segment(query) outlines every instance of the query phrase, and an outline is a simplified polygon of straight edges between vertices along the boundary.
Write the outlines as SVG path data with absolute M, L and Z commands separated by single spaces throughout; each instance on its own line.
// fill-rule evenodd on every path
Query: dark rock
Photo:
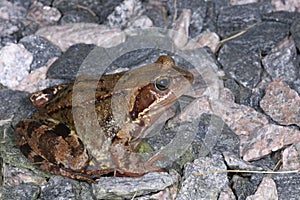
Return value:
M 299 66 L 297 62 L 297 53 L 295 45 L 293 41 L 294 40 L 290 40 L 286 39 L 274 48 L 272 49 L 271 53 L 266 56 L 262 59 L 262 63 L 264 66 L 265 71 L 270 75 L 272 81 L 276 81 L 280 78 L 284 81 L 288 82 L 292 82 L 296 80 L 298 78 L 299 70 Z
M 218 25 L 218 33 L 221 37 L 225 38 L 236 33 L 237 33 L 254 24 L 262 21 L 261 18 L 262 18 L 261 14 L 272 11 L 272 5 L 269 3 L 254 3 L 252 4 L 236 5 L 232 6 L 224 7 L 221 9 L 219 14 L 217 23 Z
M 14 20 L 9 20 L 1 19 L 0 17 L 0 47 L 4 46 L 8 43 L 17 43 L 18 40 L 23 36 L 22 33 L 22 29 L 24 29 L 24 25 L 22 22 Z
M 278 199 L 278 197 L 276 185 L 273 179 L 269 177 L 264 177 L 259 185 L 259 186 L 256 191 L 254 195 L 249 196 L 245 199 L 249 200 L 264 199 Z
M 185 164 L 184 174 L 181 188 L 178 195 L 176 199 L 184 200 L 197 199 L 218 199 L 218 197 L 223 188 L 228 184 L 228 179 L 226 173 L 221 173 L 209 174 L 201 176 L 195 175 L 198 174 L 220 170 L 225 170 L 226 166 L 221 155 L 214 154 L 210 157 L 204 157 L 197 159 L 192 163 Z
M 31 35 L 23 38 L 19 41 L 25 46 L 25 48 L 33 54 L 33 60 L 30 66 L 31 71 L 43 66 L 47 63 L 49 59 L 55 57 L 59 57 L 61 54 L 60 48 L 52 44 L 52 43 L 45 39 L 37 35 Z
M 193 148 L 193 152 L 195 155 L 195 157 L 202 156 L 206 156 L 201 152 L 197 151 L 198 146 L 196 145 L 197 141 L 201 140 L 206 147 L 209 153 L 209 154 L 213 154 L 217 153 L 221 154 L 223 152 L 230 152 L 236 155 L 239 155 L 239 140 L 236 134 L 223 122 L 221 118 L 213 115 L 204 114 L 200 117 L 199 128 L 196 137 L 193 143 L 192 144 Z
M 166 20 L 164 18 L 162 11 L 159 10 L 155 8 L 156 9 L 148 9 L 143 12 L 144 15 L 146 15 L 152 20 L 154 27 L 158 27 L 163 28 L 167 26 Z
M 277 174 L 272 176 L 272 179 L 275 181 L 277 188 L 279 199 L 286 200 L 294 199 L 298 199 L 299 198 L 300 188 L 300 174 L 298 173 L 293 173 L 289 174 Z
M 246 105 L 250 105 L 251 90 L 238 83 L 233 79 L 228 79 L 224 81 L 224 86 L 229 89 L 230 89 L 233 94 L 235 97 L 235 103 Z
M 143 196 L 149 194 L 153 194 L 159 191 L 166 190 L 170 187 L 178 184 L 178 177 L 177 173 L 159 173 L 156 172 L 152 173 L 148 173 L 143 176 L 139 177 L 132 178 L 134 177 L 103 177 L 99 180 L 98 184 L 93 184 L 92 187 L 93 195 L 95 199 L 131 199 L 133 196 L 138 197 Z
M 20 5 L 25 8 L 28 9 L 33 2 L 35 0 L 12 0 L 11 2 L 17 5 Z M 42 0 L 38 0 L 40 1 Z M 46 1 L 48 0 L 44 0 Z M 49 3 L 49 0 L 48 1 Z
M 281 11 L 274 11 L 276 12 L 267 13 L 262 15 L 262 19 L 263 21 L 267 21 L 280 22 L 286 24 L 291 25 L 295 22 L 299 21 L 300 13 L 295 12 Z
M 300 50 L 300 20 L 298 19 L 299 20 L 295 20 L 291 27 L 291 31 L 290 29 L 292 37 L 295 42 L 296 46 L 299 52 Z
M 32 183 L 25 183 L 15 186 L 7 186 L 9 185 L 0 188 L 1 198 L 9 200 L 10 199 L 37 199 L 39 195 L 40 191 L 40 188 L 34 184 Z
M 222 66 L 225 73 L 228 77 L 231 77 L 239 83 L 246 87 L 252 88 L 256 86 L 260 80 L 260 76 L 262 72 L 262 68 L 259 53 L 254 51 L 249 51 L 248 48 L 241 45 L 229 44 L 225 44 L 220 50 L 218 59 Z
M 54 0 L 37 0 L 40 2 L 44 5 L 47 6 L 52 6 Z
M 261 55 L 264 55 L 270 53 L 271 49 L 280 41 L 288 35 L 289 26 L 285 24 L 273 22 L 263 22 L 247 30 L 244 34 L 229 41 L 224 44 L 219 51 L 219 55 L 218 59 L 222 66 L 227 76 L 231 77 L 241 84 L 246 87 L 252 88 L 256 86 L 260 80 L 262 72 L 261 59 Z
M 261 159 L 253 161 L 251 161 L 251 164 L 260 168 L 263 168 L 265 170 L 271 170 L 275 169 L 276 165 L 278 162 L 273 160 L 273 155 L 277 153 L 276 152 L 274 153 L 273 153 Z
M 182 8 L 183 9 L 189 9 L 192 11 L 191 22 L 189 29 L 191 38 L 192 37 L 194 37 L 200 34 L 203 30 L 207 31 L 216 32 L 217 28 L 217 20 L 220 9 L 224 6 L 228 6 L 230 1 L 226 0 L 215 0 L 211 1 L 199 0 L 179 0 L 175 1 L 173 0 L 169 0 L 169 5 L 170 15 L 169 19 L 172 21 L 174 18 L 174 16 L 177 12 L 177 19 L 179 15 L 180 16 Z
M 96 45 L 84 44 L 78 44 L 71 46 L 64 54 L 51 65 L 47 73 L 47 77 L 49 78 L 62 79 L 67 79 L 74 80 L 78 71 L 79 68 L 86 57 L 95 46 Z
M 0 103 L 0 107 L 1 119 L 8 119 L 12 118 L 17 112 L 17 118 L 19 119 L 15 119 L 16 121 L 21 118 L 27 118 L 31 115 L 33 108 L 30 103 L 29 101 L 29 97 L 28 93 L 19 91 L 7 90 L 3 89 L 5 90 L 0 90 L 0 96 L 1 100 Z
M 52 5 L 60 10 L 63 14 L 64 16 L 65 12 L 67 12 L 71 10 L 78 9 L 89 10 L 93 13 L 99 18 L 98 20 L 100 24 L 101 24 L 106 21 L 107 16 L 113 12 L 114 8 L 122 2 L 122 0 L 111 1 L 101 0 L 97 1 L 93 0 L 85 0 L 81 1 L 77 0 L 54 0 Z
M 132 68 L 139 65 L 148 62 L 150 57 L 155 57 L 156 54 L 157 56 L 159 52 L 149 48 L 150 49 L 141 49 L 129 52 L 125 54 L 124 54 L 113 61 L 113 63 L 107 68 L 109 69 L 113 67 Z M 132 59 L 133 58 L 135 59 Z
M 42 190 L 40 195 L 40 199 L 60 199 L 64 200 L 71 199 L 80 199 L 80 198 L 92 200 L 93 198 L 92 197 L 90 185 L 86 183 L 78 184 L 78 182 L 74 180 L 69 179 L 59 176 L 52 176 L 49 181 L 45 184 L 43 185 Z
M 264 175 L 260 174 L 255 174 L 251 176 L 242 177 L 237 175 L 234 175 L 232 179 L 230 181 L 232 185 L 232 188 L 238 200 L 245 200 L 247 196 L 253 195 L 254 194 Z
M 261 89 L 252 90 L 240 84 L 233 79 L 228 79 L 224 80 L 224 86 L 229 89 L 230 89 L 234 96 L 235 102 L 236 103 L 244 105 L 249 106 L 257 110 L 260 108 L 259 103 L 259 102 L 262 98 L 264 91 Z
M 226 43 L 227 45 L 231 44 L 240 45 L 244 47 L 244 51 L 253 51 L 260 52 L 262 56 L 268 54 L 275 45 L 289 35 L 289 30 L 290 26 L 288 24 L 284 24 L 279 22 L 262 22 L 248 29 L 245 33 L 240 36 L 233 39 Z
M 60 20 L 60 24 L 75 23 L 98 23 L 98 17 L 94 14 L 88 11 L 88 10 L 77 8 L 79 9 L 75 9 L 64 12 L 64 14 L 62 18 Z

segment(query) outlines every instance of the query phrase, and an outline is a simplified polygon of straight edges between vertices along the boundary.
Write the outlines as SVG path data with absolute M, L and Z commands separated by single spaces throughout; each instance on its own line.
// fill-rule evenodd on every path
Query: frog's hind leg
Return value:
M 91 176 L 85 174 L 84 169 L 85 164 L 82 165 L 84 166 L 76 171 L 65 167 L 57 159 L 58 155 L 57 155 L 55 150 L 60 149 L 60 145 L 67 145 L 65 141 L 59 141 L 63 137 L 54 133 L 53 130 L 49 130 L 47 126 L 43 125 L 39 122 L 34 120 L 26 120 L 19 122 L 16 126 L 16 135 L 17 143 L 22 153 L 35 165 L 39 167 L 43 170 L 47 171 L 51 173 L 85 181 L 95 182 Z M 64 153 L 66 153 L 66 160 L 73 160 L 68 158 L 68 154 L 74 155 L 74 152 L 72 152 L 71 148 L 66 148 Z M 68 138 L 70 142 L 77 142 L 70 140 L 77 138 Z M 88 156 L 83 155 L 88 162 Z M 80 159 L 81 154 L 75 157 Z M 63 134 L 66 138 L 70 135 Z M 54 130 L 63 130 L 61 128 Z M 63 155 L 59 152 L 61 157 Z

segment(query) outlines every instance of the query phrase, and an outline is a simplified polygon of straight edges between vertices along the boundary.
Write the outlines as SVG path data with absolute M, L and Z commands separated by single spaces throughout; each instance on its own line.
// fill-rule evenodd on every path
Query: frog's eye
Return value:
M 157 79 L 156 79 L 154 83 L 155 88 L 160 91 L 164 91 L 164 90 L 168 89 L 170 82 L 169 78 L 167 77 L 161 77 Z

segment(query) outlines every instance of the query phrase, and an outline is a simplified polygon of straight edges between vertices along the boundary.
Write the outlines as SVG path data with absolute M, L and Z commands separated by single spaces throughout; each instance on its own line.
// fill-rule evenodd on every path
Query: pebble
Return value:
M 245 199 L 248 200 L 266 200 L 264 199 L 273 200 L 277 200 L 278 198 L 278 196 L 275 182 L 270 178 L 268 177 L 264 177 L 257 190 L 254 195 L 249 196 Z
M 75 80 L 78 71 L 81 65 L 84 61 L 84 60 L 88 55 L 96 46 L 97 45 L 91 44 L 76 44 L 71 46 L 65 51 L 63 55 L 58 58 L 50 67 L 47 72 L 47 77 L 53 79 L 62 79 Z M 73 56 L 76 55 L 76 57 Z
M 62 51 L 66 51 L 69 47 L 75 44 L 81 43 L 88 44 L 94 44 L 98 46 L 107 48 L 115 46 L 125 41 L 125 33 L 118 29 L 111 29 L 104 25 L 101 25 L 89 23 L 76 23 L 72 24 L 68 24 L 59 26 L 51 26 L 42 28 L 37 31 L 36 34 L 45 38 L 52 42 L 54 44 L 60 47 Z
M 42 26 L 48 25 L 52 25 L 57 23 L 61 17 L 61 14 L 57 8 L 48 6 L 44 6 L 42 3 L 35 1 L 31 4 L 31 5 L 27 13 L 27 19 L 32 20 Z
M 126 177 L 121 178 L 119 177 L 104 177 L 96 184 L 92 184 L 92 188 L 94 196 L 98 199 L 105 199 L 132 198 L 133 196 L 137 197 L 151 193 L 155 193 L 159 191 L 163 190 L 173 185 L 178 183 L 178 177 L 176 174 L 170 175 L 166 173 L 149 173 L 141 177 L 136 178 Z
M 280 124 L 285 125 L 289 125 L 293 124 L 300 125 L 300 117 L 299 112 L 300 102 L 300 98 L 297 92 L 289 87 L 281 78 L 276 81 L 270 83 L 266 90 L 265 96 L 263 98 L 260 102 L 261 107 L 272 119 Z
M 182 186 L 176 199 L 180 200 L 201 199 L 217 199 L 217 198 L 221 192 L 223 187 L 225 187 L 228 183 L 228 179 L 226 173 L 209 174 L 201 176 L 195 175 L 198 174 L 220 170 L 226 169 L 226 165 L 222 161 L 222 156 L 216 154 L 209 157 L 205 157 L 197 159 L 192 163 L 187 163 L 184 169 L 184 173 L 182 182 Z
M 212 175 L 211 185 L 204 181 L 210 177 L 194 177 L 193 172 L 200 168 L 204 173 L 211 168 L 205 168 L 208 162 L 212 167 L 265 170 L 273 169 L 278 160 L 282 159 L 281 170 L 299 169 L 299 120 L 297 114 L 298 105 L 300 82 L 298 73 L 300 41 L 299 32 L 299 2 L 295 0 L 288 1 L 274 0 L 266 2 L 255 0 L 228 1 L 182 0 L 147 1 L 133 0 L 121 0 L 105 2 L 90 0 L 59 0 L 47 1 L 1 0 L 0 5 L 0 81 L 5 89 L 1 89 L 0 96 L 4 100 L 0 106 L 3 112 L 1 120 L 1 142 L 3 146 L 0 151 L 5 173 L 0 175 L 0 184 L 4 183 L 3 190 L 6 199 L 30 198 L 38 194 L 40 198 L 55 198 L 68 199 L 99 197 L 109 197 L 111 185 L 117 183 L 126 192 L 118 195 L 119 189 L 115 187 L 113 197 L 120 198 L 155 199 L 174 199 L 179 191 L 178 199 L 190 199 L 215 197 L 221 199 L 297 199 L 299 195 L 299 174 L 273 175 L 269 177 L 261 175 L 252 175 L 239 173 L 234 175 L 229 174 Z M 103 187 L 82 183 L 59 176 L 51 176 L 47 183 L 44 176 L 30 170 L 23 170 L 10 162 L 18 159 L 18 149 L 8 143 L 6 139 L 12 139 L 13 131 L 2 128 L 29 116 L 33 109 L 27 100 L 29 93 L 10 90 L 14 89 L 33 92 L 40 88 L 60 83 L 61 79 L 72 79 L 85 57 L 94 46 L 113 47 L 105 49 L 108 54 L 114 56 L 131 48 L 133 29 L 150 27 L 154 25 L 164 29 L 173 28 L 183 34 L 183 37 L 176 36 L 175 44 L 192 58 L 201 60 L 200 74 L 202 78 L 197 79 L 198 89 L 194 97 L 197 98 L 180 115 L 181 120 L 201 119 L 191 129 L 198 131 L 195 141 L 178 165 L 169 167 L 181 171 L 185 162 L 192 161 L 185 165 L 182 186 L 179 182 L 179 175 L 165 174 L 149 174 L 147 181 L 142 178 L 136 180 L 111 177 L 101 180 L 107 182 L 106 191 L 102 192 Z M 135 67 L 152 61 L 163 52 L 149 49 L 136 49 L 128 54 L 107 65 L 112 70 Z M 169 40 L 156 40 L 144 35 L 137 43 L 144 47 L 154 46 L 158 44 L 170 45 Z M 196 50 L 204 46 L 209 46 L 204 51 L 210 52 L 211 56 L 204 56 Z M 169 134 L 156 143 L 164 144 L 169 138 Z M 187 62 L 182 62 L 174 55 L 177 64 L 188 66 Z M 224 71 L 225 77 L 216 75 L 219 68 Z M 223 88 L 223 79 L 226 87 L 233 89 L 232 93 Z M 25 183 L 21 181 L 40 182 L 34 185 Z M 130 189 L 123 186 L 129 183 L 134 183 Z M 207 68 L 214 69 L 214 73 L 206 73 Z M 110 42 L 105 42 L 106 37 L 114 37 Z M 9 186 L 17 183 L 20 186 Z
M 30 70 L 30 66 L 33 60 L 33 55 L 27 50 L 26 50 L 24 46 L 20 44 L 14 44 L 12 43 L 0 49 L 0 83 L 10 88 L 16 88 L 23 79 L 28 76 Z
M 26 49 L 30 52 L 31 52 L 33 56 L 33 60 L 30 66 L 30 71 L 32 71 L 46 65 L 50 58 L 59 57 L 61 54 L 60 48 L 54 45 L 44 38 L 37 35 L 31 35 L 22 38 L 19 43 L 23 44 Z
M 187 9 L 183 9 L 181 14 L 179 18 L 177 20 L 173 30 L 175 31 L 173 33 L 172 31 L 172 36 L 171 36 L 177 48 L 179 48 L 179 49 L 185 46 L 188 41 L 189 33 L 189 29 L 191 14 L 191 10 Z
M 271 52 L 262 59 L 262 63 L 266 72 L 270 76 L 272 81 L 279 80 L 277 79 L 281 79 L 284 81 L 291 82 L 295 81 L 298 77 L 298 71 L 297 52 L 295 44 L 291 39 L 286 38 L 277 44 L 271 51 Z
M 135 20 L 135 19 L 139 18 L 144 10 L 142 6 L 142 3 L 138 0 L 124 0 L 123 3 L 122 3 L 115 8 L 114 12 L 113 12 L 107 17 L 108 21 L 108 24 L 110 27 L 123 29 L 130 26 Z
M 299 169 L 300 167 L 300 161 L 299 156 L 300 150 L 300 143 L 296 143 L 286 148 L 282 153 L 282 169 L 285 170 L 292 170 Z

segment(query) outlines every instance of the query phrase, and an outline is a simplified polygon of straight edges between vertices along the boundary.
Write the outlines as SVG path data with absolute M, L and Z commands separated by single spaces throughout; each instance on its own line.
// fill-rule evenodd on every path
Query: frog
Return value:
M 17 123 L 15 130 L 17 144 L 23 154 L 27 157 L 29 161 L 43 170 L 57 175 L 61 175 L 69 178 L 96 183 L 99 178 L 110 175 L 119 176 L 138 177 L 150 172 L 162 172 L 166 170 L 154 165 L 156 161 L 163 158 L 163 154 L 156 154 L 146 160 L 138 153 L 139 146 L 153 125 L 160 121 L 163 115 L 191 86 L 194 79 L 193 74 L 184 68 L 176 65 L 173 59 L 167 55 L 161 55 L 154 63 L 130 70 L 117 73 L 105 74 L 100 77 L 91 75 L 81 75 L 73 82 L 52 87 L 33 93 L 30 97 L 31 103 L 37 108 L 37 112 L 33 114 L 32 118 L 23 120 Z M 167 115 L 163 120 L 167 120 L 171 116 Z M 91 95 L 87 95 L 88 91 L 92 91 Z

